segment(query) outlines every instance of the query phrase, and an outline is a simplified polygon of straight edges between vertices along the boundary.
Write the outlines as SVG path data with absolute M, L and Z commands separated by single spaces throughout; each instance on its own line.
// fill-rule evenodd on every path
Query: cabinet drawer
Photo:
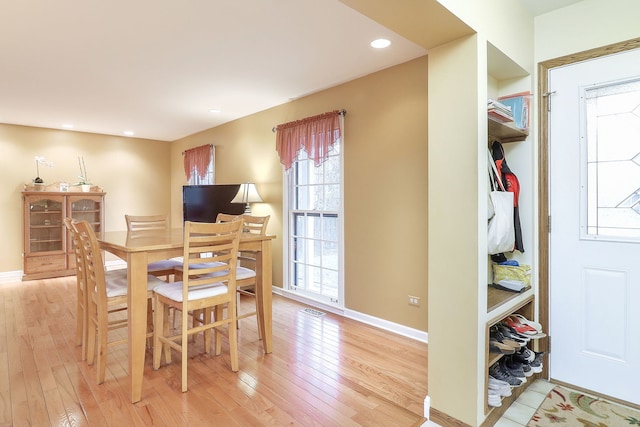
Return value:
M 32 257 L 27 257 L 25 260 L 25 274 L 35 273 L 62 270 L 66 270 L 66 255 L 60 254 L 61 255 L 56 255 Z

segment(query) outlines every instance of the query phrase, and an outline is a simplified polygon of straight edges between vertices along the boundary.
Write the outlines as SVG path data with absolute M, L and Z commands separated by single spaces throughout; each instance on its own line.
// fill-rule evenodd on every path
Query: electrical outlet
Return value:
M 408 304 L 411 305 L 416 306 L 420 306 L 420 297 L 408 295 Z

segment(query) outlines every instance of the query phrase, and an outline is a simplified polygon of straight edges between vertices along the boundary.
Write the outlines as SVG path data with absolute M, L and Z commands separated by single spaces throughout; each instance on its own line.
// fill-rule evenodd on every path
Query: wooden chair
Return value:
M 252 311 L 247 312 L 237 315 L 238 320 L 257 315 L 257 303 L 255 293 L 257 270 L 259 268 L 257 260 L 256 253 L 252 251 L 242 251 L 239 256 L 240 265 L 238 268 L 237 276 L 241 279 L 237 279 L 237 295 L 238 299 L 237 304 L 239 308 L 241 294 L 242 295 L 248 296 L 254 299 L 254 306 Z M 265 235 L 270 216 L 254 216 L 245 214 L 242 215 L 243 225 L 243 232 L 256 234 Z M 262 331 L 260 327 L 260 322 L 257 321 L 259 337 L 262 337 Z
M 238 254 L 239 263 L 236 269 L 236 285 L 237 297 L 236 302 L 238 326 L 239 329 L 239 320 L 245 318 L 257 315 L 257 302 L 255 298 L 255 289 L 258 265 L 255 252 L 249 251 L 243 251 Z M 270 216 L 233 215 L 231 214 L 219 213 L 216 218 L 216 222 L 228 222 L 241 219 L 243 223 L 243 233 L 266 234 L 266 229 Z M 254 307 L 251 311 L 240 313 L 240 300 L 242 294 L 254 298 Z M 211 266 L 211 262 L 204 262 L 201 264 L 195 264 L 191 267 L 195 269 Z M 193 311 L 194 319 L 201 321 L 202 312 L 198 311 Z M 262 333 L 259 320 L 258 323 L 258 334 L 261 339 Z
M 148 215 L 144 216 L 140 215 L 129 215 L 125 214 L 125 219 L 127 226 L 127 231 L 135 233 L 140 232 L 140 235 L 144 235 L 144 231 L 167 230 L 169 227 L 169 223 L 167 215 Z M 148 274 L 151 274 L 157 277 L 164 277 L 166 281 L 170 281 L 171 276 L 175 275 L 175 267 L 182 265 L 182 262 L 170 259 L 152 262 L 148 264 Z
M 73 224 L 73 219 L 68 217 L 63 219 L 63 223 L 70 233 L 72 241 L 72 245 L 74 252 L 74 258 L 76 266 L 76 274 L 77 290 L 76 295 L 77 299 L 76 310 L 76 345 L 81 347 L 81 359 L 86 361 L 87 355 L 87 301 L 85 267 L 81 245 L 77 232 Z
M 76 318 L 76 345 L 81 346 L 81 359 L 86 361 L 87 357 L 88 314 L 88 295 L 86 285 L 86 268 L 82 250 L 82 246 L 75 225 L 76 221 L 68 217 L 62 220 L 71 236 L 76 268 L 77 291 Z M 125 269 L 119 270 L 106 271 L 105 276 L 107 281 L 117 281 L 124 280 L 126 285 L 127 273 Z
M 96 380 L 98 385 L 104 382 L 106 367 L 106 355 L 108 347 L 125 343 L 127 338 L 108 340 L 108 332 L 127 327 L 128 323 L 126 312 L 127 308 L 127 280 L 126 269 L 123 274 L 106 276 L 100 248 L 92 226 L 86 220 L 71 224 L 75 228 L 79 240 L 85 267 L 85 281 L 87 293 L 87 361 L 89 365 L 93 365 L 97 354 L 96 367 Z M 153 287 L 166 283 L 154 276 L 148 275 L 148 297 L 151 299 Z
M 187 391 L 187 349 L 190 335 L 204 332 L 204 352 L 209 353 L 211 345 L 211 333 L 213 329 L 216 347 L 215 354 L 221 354 L 221 339 L 222 327 L 226 325 L 230 351 L 231 368 L 234 372 L 238 370 L 238 346 L 236 324 L 236 272 L 238 248 L 242 225 L 241 221 L 222 223 L 201 223 L 186 221 L 184 225 L 184 263 L 183 280 L 158 286 L 154 291 L 155 321 L 153 353 L 153 369 L 159 369 L 163 353 L 166 363 L 171 362 L 171 348 L 181 352 L 182 374 L 181 382 L 183 392 Z M 180 334 L 170 335 L 167 307 L 174 307 L 182 312 L 182 321 Z M 205 254 L 210 255 L 214 265 L 203 268 L 193 269 L 194 263 L 200 263 L 200 257 Z M 202 323 L 193 321 L 193 326 L 189 327 L 189 311 L 202 310 L 204 314 Z M 228 306 L 225 317 L 223 309 Z M 215 321 L 211 320 L 213 311 Z

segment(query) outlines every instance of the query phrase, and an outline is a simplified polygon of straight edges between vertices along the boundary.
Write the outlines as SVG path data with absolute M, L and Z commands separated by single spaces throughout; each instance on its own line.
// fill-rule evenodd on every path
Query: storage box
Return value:
M 493 283 L 498 283 L 503 280 L 516 280 L 522 282 L 526 286 L 530 286 L 531 267 L 530 265 L 522 264 L 518 266 L 504 265 L 493 264 Z

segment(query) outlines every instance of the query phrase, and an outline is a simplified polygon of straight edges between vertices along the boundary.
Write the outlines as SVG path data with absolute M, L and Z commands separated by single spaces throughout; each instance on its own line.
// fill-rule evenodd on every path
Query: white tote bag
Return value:
M 505 190 L 500 179 L 494 161 L 489 153 L 489 161 L 492 167 L 489 171 L 491 184 L 490 201 L 493 207 L 494 215 L 488 220 L 488 253 L 491 255 L 506 252 L 513 252 L 515 241 L 514 214 L 514 197 L 513 193 Z M 497 181 L 500 188 L 496 188 L 495 183 Z M 495 174 L 496 180 L 492 175 L 492 169 Z

